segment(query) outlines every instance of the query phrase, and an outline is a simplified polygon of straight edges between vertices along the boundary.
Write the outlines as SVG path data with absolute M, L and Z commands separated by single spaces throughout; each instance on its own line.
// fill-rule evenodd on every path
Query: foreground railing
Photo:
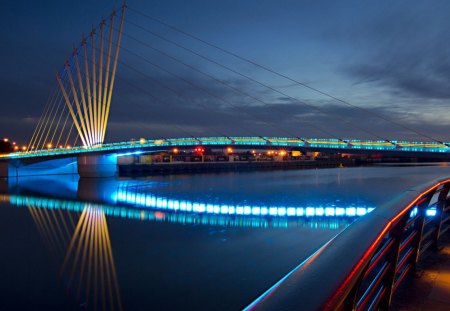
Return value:
M 450 178 L 409 190 L 391 202 L 378 208 L 355 222 L 292 271 L 284 278 L 246 308 L 246 310 L 388 310 L 392 296 L 406 275 L 415 269 L 417 264 L 428 250 L 436 248 L 440 236 L 450 228 Z

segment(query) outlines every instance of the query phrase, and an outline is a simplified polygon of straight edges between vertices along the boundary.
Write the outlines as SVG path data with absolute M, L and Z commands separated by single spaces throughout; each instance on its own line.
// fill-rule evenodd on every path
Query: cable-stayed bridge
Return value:
M 107 19 L 102 19 L 98 27 L 93 29 L 86 38 L 83 34 L 80 44 L 55 75 L 57 88 L 50 96 L 25 151 L 0 156 L 1 166 L 0 175 L 11 175 L 11 167 L 16 174 L 31 163 L 51 163 L 51 168 L 68 162 L 53 162 L 66 158 L 78 162 L 78 173 L 82 165 L 89 166 L 89 176 L 95 176 L 96 166 L 100 171 L 109 166 L 108 173 L 115 172 L 117 154 L 169 151 L 173 148 L 194 149 L 197 145 L 220 149 L 230 146 L 236 149 L 270 148 L 306 151 L 329 151 L 337 153 L 377 153 L 396 155 L 450 158 L 450 144 L 418 131 L 397 121 L 329 94 L 206 41 L 124 4 L 118 12 L 114 10 Z M 221 131 L 210 129 L 214 136 L 200 137 L 179 123 L 176 127 L 182 138 L 162 138 L 110 143 L 105 142 L 118 65 L 123 67 L 153 83 L 189 105 L 192 101 L 183 95 L 181 91 L 150 76 L 138 66 L 118 60 L 121 49 L 142 63 L 184 83 L 189 87 L 209 96 L 212 100 L 264 125 L 268 129 L 272 128 L 277 133 L 284 132 L 283 136 L 264 136 L 245 124 L 229 125 L 241 128 L 251 135 L 231 136 Z M 349 119 L 336 117 L 336 122 L 370 138 L 366 139 L 344 138 L 325 126 L 295 115 L 289 115 L 293 120 L 315 131 L 317 138 L 305 137 L 295 129 L 289 129 L 276 121 L 278 117 L 291 113 L 279 109 L 268 100 L 255 95 L 184 60 L 124 30 L 125 23 L 138 29 L 146 35 L 157 38 L 166 44 L 193 55 L 204 61 L 278 96 L 283 96 L 303 108 L 322 114 L 331 114 L 322 107 L 297 98 L 280 89 L 220 62 L 192 48 L 164 36 L 132 19 L 125 20 L 125 14 L 128 10 L 137 16 L 162 25 L 169 29 L 273 75 L 365 115 L 414 135 L 415 141 L 387 139 L 367 126 L 362 126 Z M 256 104 L 273 112 L 273 120 L 264 119 L 252 112 L 248 105 L 241 105 L 179 74 L 169 66 L 157 63 L 149 57 L 131 48 L 120 46 L 123 37 L 141 47 L 166 58 L 172 62 L 201 76 Z M 157 105 L 169 106 L 170 102 L 137 85 L 130 85 Z M 206 103 L 200 103 L 201 109 L 212 109 Z M 158 116 L 159 111 L 154 109 L 151 113 Z M 43 169 L 42 174 L 50 172 Z

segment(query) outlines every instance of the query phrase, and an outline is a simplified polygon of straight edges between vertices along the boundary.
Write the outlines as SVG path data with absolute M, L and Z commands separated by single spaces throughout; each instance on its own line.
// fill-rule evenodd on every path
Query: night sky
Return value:
M 232 1 L 147 1 L 129 0 L 125 18 L 124 33 L 106 140 L 116 141 L 142 137 L 159 137 L 239 135 L 326 137 L 374 138 L 428 140 L 425 136 L 450 142 L 449 120 L 450 76 L 450 1 L 396 1 L 388 0 L 366 1 L 266 1 L 262 0 Z M 0 135 L 24 142 L 30 138 L 49 95 L 57 86 L 54 76 L 74 48 L 79 45 L 82 33 L 88 34 L 93 24 L 97 26 L 102 16 L 108 17 L 114 5 L 118 8 L 122 1 L 103 0 L 53 1 L 3 0 L 0 12 L 0 106 Z M 364 109 L 356 109 L 289 81 L 192 39 L 144 17 L 136 11 L 155 17 L 188 33 Z M 146 32 L 142 28 L 149 30 L 281 92 L 275 92 L 205 60 Z M 147 46 L 159 49 L 197 70 L 173 61 Z M 145 62 L 142 57 L 177 75 L 170 75 Z M 153 83 L 152 78 L 171 88 L 174 92 Z M 200 72 L 215 77 L 215 81 Z

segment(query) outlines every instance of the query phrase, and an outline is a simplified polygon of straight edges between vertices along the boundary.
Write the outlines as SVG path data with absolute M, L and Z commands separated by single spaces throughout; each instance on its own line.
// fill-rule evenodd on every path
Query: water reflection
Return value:
M 26 178 L 8 181 L 8 194 L 0 195 L 0 201 L 19 207 L 26 207 L 46 247 L 60 268 L 61 282 L 83 310 L 122 310 L 121 297 L 107 222 L 107 216 L 147 221 L 227 227 L 276 228 L 297 227 L 315 229 L 342 229 L 358 217 L 367 213 L 374 209 L 363 206 L 349 206 L 345 207 L 329 206 L 287 206 L 240 204 L 229 202 L 216 203 L 201 199 L 173 198 L 158 193 L 155 189 L 155 184 L 144 180 L 138 181 L 107 179 L 79 179 L 73 176 L 65 178 Z
M 336 170 L 265 172 L 241 174 L 166 176 L 137 180 L 93 179 L 85 180 L 72 176 L 52 178 L 29 178 L 0 180 L 1 227 L 4 233 L 0 238 L 4 251 L 1 262 L 5 276 L 0 284 L 7 306 L 16 306 L 19 296 L 26 301 L 20 301 L 22 309 L 40 309 L 65 310 L 72 309 L 105 310 L 125 308 L 129 310 L 154 310 L 183 309 L 203 310 L 224 309 L 231 310 L 242 309 L 351 222 L 410 186 L 449 173 L 448 168 L 436 167 L 399 168 L 383 167 Z M 36 284 L 42 282 L 34 288 L 42 288 L 46 293 L 33 296 L 25 283 Z M 60 272 L 62 288 L 54 286 L 53 275 Z M 54 265 L 42 251 L 44 245 L 52 255 Z M 39 233 L 34 235 L 33 222 Z M 37 307 L 37 301 L 43 302 Z
M 122 310 L 122 306 L 116 272 L 105 214 L 102 209 L 91 205 L 87 204 L 83 210 L 80 217 L 71 240 L 67 248 L 66 254 L 62 265 L 61 272 L 67 276 L 67 285 L 69 289 L 76 289 L 76 293 L 78 300 L 85 301 L 81 304 L 92 310 Z M 84 299 L 80 299 L 84 295 Z
M 259 227 L 297 225 L 302 226 L 306 223 L 312 223 L 328 225 L 332 228 L 338 228 L 375 209 L 362 203 L 356 204 L 352 203 L 337 205 L 333 201 L 328 204 L 305 205 L 265 204 L 255 204 L 248 200 L 233 202 L 233 198 L 225 199 L 196 197 L 195 199 L 163 193 L 159 193 L 157 188 L 161 188 L 161 183 L 149 182 L 145 180 L 89 179 L 79 179 L 72 176 L 67 178 L 46 179 L 34 178 L 25 178 L 11 181 L 8 186 L 10 195 L 9 200 L 12 205 L 24 206 L 31 201 L 35 206 L 50 209 L 62 209 L 81 213 L 85 208 L 86 204 L 90 204 L 102 210 L 106 215 L 134 219 L 153 221 L 165 221 L 185 224 L 196 223 L 208 225 L 233 226 L 254 226 Z M 49 197 L 49 193 L 55 194 Z
M 46 208 L 34 204 L 38 201 L 24 198 L 23 202 L 26 206 L 33 220 L 44 243 L 59 265 L 62 261 L 60 272 L 61 278 L 66 287 L 82 308 L 88 310 L 122 310 L 122 305 L 107 223 L 103 209 L 87 203 L 81 213 L 75 213 L 77 220 L 76 225 L 73 217 L 74 213 L 54 207 Z M 7 198 L 3 195 L 2 199 Z

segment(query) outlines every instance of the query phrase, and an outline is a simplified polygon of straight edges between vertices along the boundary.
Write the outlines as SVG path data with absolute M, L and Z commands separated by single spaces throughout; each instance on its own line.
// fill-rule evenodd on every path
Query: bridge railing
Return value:
M 371 151 L 404 152 L 440 154 L 447 157 L 450 153 L 450 143 L 422 142 L 392 141 L 388 142 L 384 141 L 341 139 L 298 138 L 288 137 L 247 137 L 194 137 L 182 138 L 146 139 L 96 145 L 89 148 L 83 147 L 71 147 L 70 149 L 60 148 L 37 150 L 0 155 L 0 159 L 26 158 L 51 156 L 58 155 L 67 155 L 94 152 L 106 152 L 124 149 L 132 149 L 175 146 L 184 147 L 192 147 L 198 145 L 210 146 L 211 147 L 222 145 L 244 146 L 284 148 L 307 148 L 348 151 Z
M 418 263 L 430 249 L 436 248 L 440 238 L 450 227 L 450 179 L 445 179 L 409 190 L 394 200 L 357 220 L 297 267 L 245 309 L 248 310 L 388 310 L 392 296 L 406 275 L 415 269 Z

